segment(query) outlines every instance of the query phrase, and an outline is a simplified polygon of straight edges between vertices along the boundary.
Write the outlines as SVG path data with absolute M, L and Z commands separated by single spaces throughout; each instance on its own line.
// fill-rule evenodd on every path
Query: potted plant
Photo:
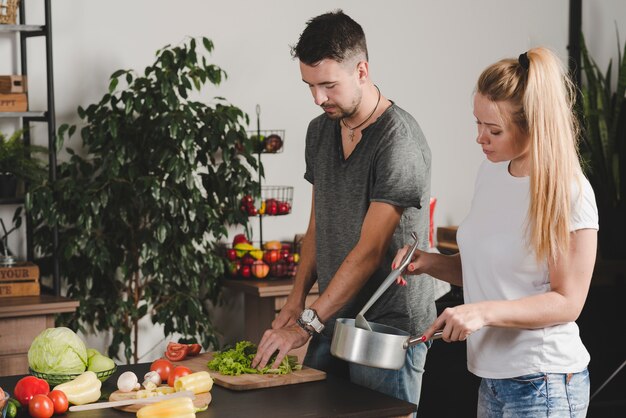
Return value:
M 68 296 L 81 301 L 77 312 L 59 321 L 74 329 L 111 332 L 112 339 L 108 355 L 116 358 L 121 348 L 127 361 L 138 362 L 138 321 L 150 314 L 153 323 L 162 325 L 166 336 L 176 333 L 188 338 L 198 338 L 206 348 L 218 344 L 206 301 L 216 302 L 224 265 L 215 248 L 226 235 L 228 225 L 247 225 L 247 216 L 239 210 L 239 199 L 246 194 L 255 194 L 259 187 L 252 174 L 258 166 L 245 131 L 249 116 L 218 96 L 211 105 L 192 99 L 189 94 L 208 83 L 217 85 L 227 76 L 222 69 L 208 62 L 207 55 L 214 49 L 210 39 L 202 38 L 202 49 L 193 38 L 178 47 L 167 46 L 156 52 L 156 61 L 139 74 L 131 70 L 119 70 L 112 74 L 108 91 L 98 102 L 77 110 L 85 125 L 80 130 L 83 150 L 80 154 L 67 147 L 70 160 L 59 165 L 57 181 L 30 190 L 26 206 L 33 219 L 35 249 L 46 256 L 52 253 L 52 226 L 59 228 L 58 255 L 62 279 Z M 76 126 L 61 125 L 57 138 L 61 144 L 76 131 Z
M 599 234 L 599 248 L 601 257 L 605 259 L 626 259 L 626 107 L 625 103 L 626 83 L 626 48 L 622 54 L 618 39 L 617 83 L 614 88 L 612 59 L 604 75 L 587 50 L 583 37 L 581 41 L 582 69 L 585 79 L 582 86 L 582 99 L 579 104 L 579 111 L 582 130 L 581 153 L 584 169 L 594 190 L 598 207 L 600 227 Z
M 32 183 L 43 181 L 47 173 L 44 162 L 36 157 L 34 154 L 41 153 L 47 153 L 47 149 L 43 147 L 27 144 L 23 138 L 24 130 L 17 130 L 8 136 L 0 131 L 0 198 L 8 198 L 15 197 L 19 180 Z

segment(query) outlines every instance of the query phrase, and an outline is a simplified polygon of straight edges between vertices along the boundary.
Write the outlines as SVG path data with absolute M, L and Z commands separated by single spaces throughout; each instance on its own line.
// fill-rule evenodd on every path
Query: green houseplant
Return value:
M 23 139 L 24 130 L 16 130 L 9 137 L 0 131 L 0 197 L 14 197 L 17 189 L 18 181 L 34 182 L 41 182 L 45 177 L 47 173 L 44 162 L 34 154 L 47 153 L 47 148 L 28 144 Z
M 155 62 L 139 74 L 129 70 L 120 70 L 112 74 L 108 91 L 100 101 L 77 111 L 86 124 L 81 129 L 83 156 L 68 147 L 69 161 L 59 165 L 57 181 L 32 190 L 27 198 L 27 207 L 34 220 L 36 249 L 43 254 L 52 254 L 51 226 L 59 227 L 58 253 L 62 278 L 67 286 L 67 295 L 81 302 L 75 314 L 60 321 L 74 329 L 111 331 L 112 340 L 107 353 L 115 358 L 121 348 L 127 361 L 138 362 L 138 321 L 149 314 L 153 323 L 162 325 L 166 336 L 175 333 L 199 340 L 206 347 L 218 344 L 206 300 L 216 301 L 224 265 L 215 248 L 227 232 L 227 225 L 247 225 L 247 216 L 238 209 L 241 195 L 255 194 L 259 187 L 250 174 L 258 168 L 245 131 L 249 116 L 217 96 L 211 106 L 191 98 L 190 94 L 208 82 L 216 86 L 227 76 L 223 70 L 206 61 L 214 46 L 209 39 L 202 38 L 201 48 L 193 38 L 176 47 L 167 46 L 157 52 Z M 59 126 L 58 148 L 76 131 L 76 126 Z
M 605 73 L 601 71 L 587 49 L 583 37 L 581 41 L 582 73 L 585 79 L 582 86 L 582 98 L 579 108 L 582 130 L 581 153 L 586 173 L 594 190 L 598 207 L 600 224 L 599 237 L 600 255 L 606 259 L 626 259 L 626 107 L 625 103 L 626 83 L 626 44 L 623 55 L 618 41 L 617 81 L 614 88 L 612 59 Z

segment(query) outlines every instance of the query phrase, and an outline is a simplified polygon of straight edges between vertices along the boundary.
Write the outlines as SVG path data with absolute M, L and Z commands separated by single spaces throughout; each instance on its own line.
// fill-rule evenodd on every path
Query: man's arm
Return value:
M 322 322 L 327 320 L 351 299 L 355 296 L 380 264 L 389 245 L 394 232 L 400 221 L 403 209 L 386 203 L 372 201 L 366 214 L 359 239 L 355 247 L 351 250 L 330 282 L 329 286 L 311 306 L 316 311 Z M 279 351 L 273 366 L 277 367 L 290 350 L 302 346 L 307 342 L 309 337 L 308 333 L 295 323 L 279 329 L 266 330 L 259 344 L 257 354 L 252 363 L 252 367 L 264 367 L 274 352 Z
M 330 282 L 327 288 L 311 306 L 318 314 L 322 322 L 326 321 L 356 295 L 382 262 L 391 240 L 394 232 L 399 224 L 403 209 L 386 203 L 378 202 L 372 202 L 369 207 L 361 230 L 361 234 L 356 245 L 346 257 Z
M 304 308 L 306 297 L 316 280 L 316 265 L 315 220 L 314 193 L 313 193 L 311 206 L 311 210 L 309 224 L 302 242 L 300 253 L 300 261 L 294 281 L 294 284 L 285 304 L 278 315 L 272 323 L 272 329 L 278 329 L 289 325 L 293 325 Z

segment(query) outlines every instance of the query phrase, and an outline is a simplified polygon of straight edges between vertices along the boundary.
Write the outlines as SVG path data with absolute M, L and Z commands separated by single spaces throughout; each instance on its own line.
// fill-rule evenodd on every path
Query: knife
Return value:
M 100 409 L 123 406 L 138 404 L 148 404 L 175 398 L 184 397 L 188 397 L 195 400 L 195 394 L 191 391 L 181 391 L 176 393 L 159 396 L 155 396 L 147 398 L 130 399 L 126 400 L 113 401 L 96 403 L 74 406 L 69 407 L 69 411 L 80 411 Z

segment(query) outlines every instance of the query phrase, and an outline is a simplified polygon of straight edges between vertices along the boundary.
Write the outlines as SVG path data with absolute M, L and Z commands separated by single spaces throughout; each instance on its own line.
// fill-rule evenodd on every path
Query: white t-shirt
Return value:
M 546 262 L 538 264 L 534 252 L 529 249 L 526 231 L 530 177 L 513 177 L 508 171 L 509 162 L 497 163 L 486 161 L 481 165 L 477 178 L 470 212 L 458 229 L 457 237 L 462 263 L 464 300 L 468 303 L 490 300 L 513 300 L 550 291 L 549 271 Z M 467 343 L 468 370 L 478 376 L 488 378 L 509 378 L 538 372 L 553 373 L 572 373 L 581 371 L 589 364 L 590 357 L 580 338 L 577 323 L 569 323 L 538 329 L 519 329 L 495 327 L 485 327 L 469 336 Z M 582 197 L 577 184 L 573 186 L 570 225 L 570 231 L 589 228 L 598 230 L 598 216 L 594 193 L 587 179 L 581 176 Z

